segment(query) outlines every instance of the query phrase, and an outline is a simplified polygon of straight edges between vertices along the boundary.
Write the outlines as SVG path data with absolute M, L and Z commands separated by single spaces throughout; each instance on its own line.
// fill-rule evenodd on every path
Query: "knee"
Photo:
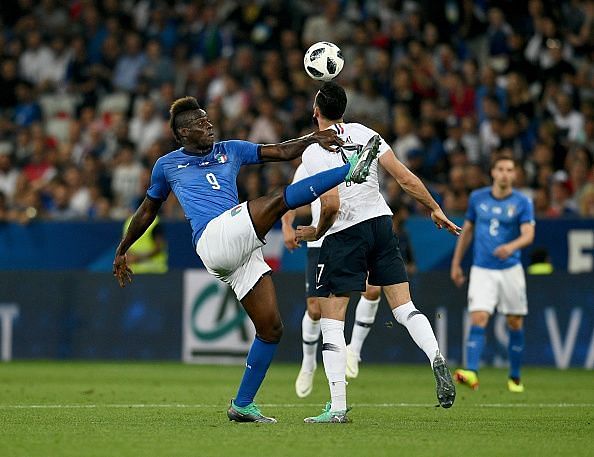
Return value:
M 276 320 L 270 324 L 268 324 L 262 328 L 256 329 L 258 337 L 264 341 L 271 343 L 277 343 L 281 340 L 283 332 L 283 326 L 282 321 Z
M 374 301 L 380 298 L 381 291 L 381 287 L 380 286 L 376 286 L 370 285 L 368 284 L 366 289 L 363 295 L 367 300 Z
M 321 318 L 321 312 L 318 310 L 316 310 L 312 311 L 308 310 L 308 314 L 312 321 L 319 321 Z
M 507 322 L 509 329 L 514 330 L 521 330 L 523 326 L 523 320 L 521 316 L 508 316 L 507 318 Z
M 484 328 L 488 325 L 490 315 L 486 312 L 481 312 L 472 312 L 471 315 L 471 325 L 476 326 Z

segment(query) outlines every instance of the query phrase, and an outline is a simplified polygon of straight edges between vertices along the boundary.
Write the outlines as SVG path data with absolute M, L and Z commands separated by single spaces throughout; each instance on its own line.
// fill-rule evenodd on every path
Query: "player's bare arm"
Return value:
M 145 197 L 145 199 L 135 213 L 132 219 L 124 237 L 116 249 L 115 257 L 113 263 L 113 274 L 121 287 L 125 287 L 126 284 L 132 282 L 132 270 L 127 266 L 126 253 L 132 244 L 141 237 L 154 220 L 157 215 L 162 203 Z
M 320 218 L 317 227 L 309 226 L 298 226 L 296 232 L 296 241 L 316 241 L 323 237 L 327 231 L 331 228 L 337 218 L 340 206 L 340 200 L 338 190 L 338 188 L 334 188 L 324 194 L 320 198 L 321 207 L 320 210 Z
M 473 239 L 474 231 L 474 225 L 471 221 L 466 220 L 462 228 L 462 231 L 457 241 L 451 264 L 450 277 L 457 287 L 461 287 L 467 279 L 461 267 L 461 263 L 464 256 Z
M 446 228 L 451 234 L 458 235 L 461 233 L 462 229 L 448 219 L 421 180 L 397 159 L 393 151 L 390 149 L 379 158 L 380 164 L 387 170 L 407 193 L 431 210 L 431 219 L 439 229 Z
M 290 252 L 300 247 L 300 244 L 296 240 L 296 234 L 293 224 L 296 214 L 295 210 L 290 210 L 281 217 L 282 228 L 283 238 L 285 246 Z
M 501 245 L 497 247 L 493 254 L 499 259 L 504 260 L 511 256 L 516 251 L 532 244 L 535 234 L 535 228 L 533 223 L 527 223 L 529 222 L 521 224 L 520 229 L 521 233 L 519 237 L 507 243 Z
M 318 131 L 308 135 L 276 144 L 268 144 L 262 146 L 260 155 L 262 160 L 267 162 L 274 161 L 285 161 L 292 160 L 302 155 L 305 149 L 309 146 L 317 143 L 326 150 L 333 151 L 338 147 L 345 143 L 337 136 L 336 132 L 328 130 Z

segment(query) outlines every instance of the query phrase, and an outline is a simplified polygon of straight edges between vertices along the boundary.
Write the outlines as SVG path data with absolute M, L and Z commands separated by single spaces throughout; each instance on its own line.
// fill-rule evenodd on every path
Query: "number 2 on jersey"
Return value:
M 498 219 L 493 218 L 490 220 L 489 231 L 490 235 L 493 236 L 497 236 L 499 232 L 498 231 L 500 223 Z
M 221 189 L 221 187 L 217 180 L 215 175 L 212 173 L 207 173 L 205 176 L 209 184 L 211 184 L 212 188 L 212 189 L 217 190 Z

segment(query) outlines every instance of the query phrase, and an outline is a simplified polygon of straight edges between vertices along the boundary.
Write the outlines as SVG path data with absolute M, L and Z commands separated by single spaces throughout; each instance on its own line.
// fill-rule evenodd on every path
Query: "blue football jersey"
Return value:
M 183 147 L 169 153 L 158 159 L 152 171 L 150 187 L 147 191 L 147 197 L 154 200 L 165 201 L 172 190 L 179 201 L 192 228 L 192 239 L 195 247 L 207 224 L 213 219 L 239 203 L 236 179 L 241 165 L 260 163 L 260 145 L 244 141 L 233 140 L 214 143 L 212 150 L 207 155 L 198 155 L 185 151 Z
M 491 192 L 491 187 L 486 187 L 473 191 L 470 195 L 466 219 L 474 224 L 474 240 L 473 265 L 490 269 L 507 269 L 521 262 L 521 254 L 518 250 L 505 260 L 501 260 L 493 254 L 496 248 L 519 237 L 521 232 L 519 227 L 524 223 L 534 223 L 534 213 L 532 201 L 523 194 L 514 189 L 510 195 L 503 199 L 496 199 Z

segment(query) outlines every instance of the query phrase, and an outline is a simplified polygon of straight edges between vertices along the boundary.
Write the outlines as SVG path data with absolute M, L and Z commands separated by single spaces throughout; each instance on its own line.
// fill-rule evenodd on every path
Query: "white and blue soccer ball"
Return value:
M 306 52 L 304 58 L 304 66 L 307 74 L 313 79 L 323 81 L 328 81 L 334 78 L 339 74 L 343 67 L 344 61 L 340 48 L 334 44 L 329 42 L 319 42 L 312 45 Z

